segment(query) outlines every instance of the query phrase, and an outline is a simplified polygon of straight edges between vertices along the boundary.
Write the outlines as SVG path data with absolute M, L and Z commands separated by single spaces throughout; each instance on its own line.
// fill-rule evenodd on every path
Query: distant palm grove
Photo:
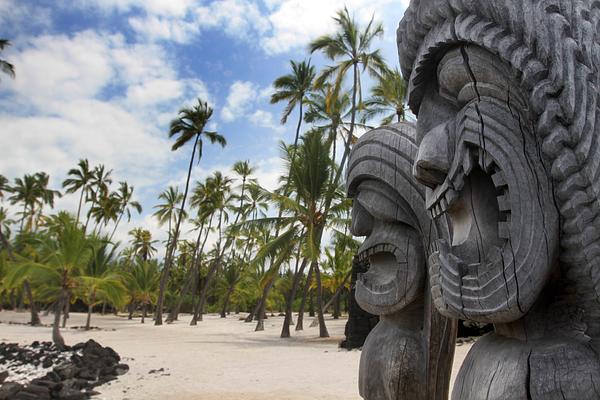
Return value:
M 303 330 L 305 312 L 314 317 L 321 337 L 328 337 L 324 314 L 330 311 L 335 319 L 348 309 L 352 261 L 359 245 L 349 232 L 351 201 L 345 197 L 345 167 L 356 136 L 377 123 L 387 124 L 405 119 L 405 85 L 399 72 L 387 66 L 374 42 L 383 36 L 383 27 L 372 20 L 365 26 L 359 26 L 345 8 L 333 17 L 338 31 L 310 42 L 309 53 L 321 53 L 332 64 L 319 71 L 308 61 L 291 61 L 289 73 L 274 80 L 271 102 L 285 104 L 281 124 L 294 123 L 295 135 L 293 143 L 281 143 L 281 158 L 286 170 L 274 192 L 261 187 L 254 176 L 256 170 L 251 161 L 236 161 L 231 177 L 217 171 L 203 181 L 191 181 L 192 174 L 206 151 L 217 151 L 227 145 L 227 133 L 206 130 L 214 109 L 200 98 L 193 106 L 182 108 L 169 125 L 173 151 L 185 152 L 190 162 L 184 187 L 169 187 L 157 195 L 157 204 L 150 211 L 169 236 L 162 246 L 144 226 L 128 226 L 129 239 L 126 243 L 114 240 L 118 226 L 131 225 L 131 217 L 144 211 L 135 198 L 135 188 L 126 182 L 114 182 L 109 165 L 90 165 L 87 159 L 75 160 L 60 188 L 49 188 L 49 176 L 41 170 L 18 177 L 0 177 L 0 307 L 30 310 L 32 326 L 40 323 L 38 312 L 54 312 L 53 340 L 58 347 L 65 346 L 59 329 L 67 324 L 70 310 L 88 311 L 86 330 L 91 328 L 93 312 L 122 313 L 123 317 L 159 325 L 176 321 L 180 313 L 192 314 L 191 325 L 199 324 L 206 312 L 219 313 L 223 317 L 244 312 L 245 322 L 256 322 L 256 330 L 264 330 L 264 319 L 273 313 L 285 315 L 280 337 L 289 337 L 291 328 Z M 70 211 L 53 212 L 56 198 L 72 195 L 78 205 Z M 18 80 L 18 67 L 0 59 L 0 69 L 6 74 Z M 0 51 L 11 43 L 0 40 Z M 363 90 L 363 81 L 370 82 L 370 90 Z

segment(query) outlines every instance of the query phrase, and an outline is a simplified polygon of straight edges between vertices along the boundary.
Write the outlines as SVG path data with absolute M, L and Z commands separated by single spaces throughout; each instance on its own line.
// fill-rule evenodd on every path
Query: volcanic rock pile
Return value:
M 114 379 L 130 370 L 128 365 L 120 363 L 120 356 L 111 347 L 103 347 L 92 339 L 84 343 L 79 343 L 60 352 L 51 342 L 34 342 L 28 346 L 22 346 L 12 343 L 0 343 L 0 400 L 8 399 L 23 400 L 67 399 L 71 400 L 86 399 L 99 393 L 92 389 Z

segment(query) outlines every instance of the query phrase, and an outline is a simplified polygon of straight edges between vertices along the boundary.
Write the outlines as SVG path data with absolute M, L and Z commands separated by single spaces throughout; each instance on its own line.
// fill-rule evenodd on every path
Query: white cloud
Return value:
M 285 131 L 284 127 L 276 122 L 272 113 L 264 110 L 259 109 L 249 116 L 249 119 L 252 124 L 256 126 L 270 129 L 280 134 Z
M 270 26 L 268 21 L 261 13 L 256 3 L 244 0 L 223 0 L 212 2 L 206 6 L 199 7 L 194 10 L 196 21 L 202 29 L 220 27 L 228 34 L 237 38 L 247 38 L 253 33 L 261 34 L 267 31 Z
M 265 0 L 270 12 L 267 17 L 272 27 L 271 31 L 261 38 L 261 45 L 267 54 L 279 54 L 306 47 L 310 41 L 321 35 L 333 32 L 336 28 L 335 24 L 332 19 L 336 12 L 346 6 L 357 21 L 364 24 L 374 15 L 376 20 L 385 20 L 386 30 L 391 30 L 393 34 L 409 0 L 347 0 Z
M 198 27 L 194 22 L 190 22 L 177 18 L 167 17 L 167 18 L 154 15 L 140 17 L 138 16 L 129 18 L 129 23 L 136 33 L 146 40 L 153 41 L 164 40 L 179 43 L 188 43 L 194 35 L 198 32 Z
M 226 122 L 231 122 L 240 117 L 245 115 L 255 100 L 259 89 L 254 83 L 245 81 L 235 81 L 231 86 L 226 100 L 226 104 L 221 113 L 222 119 Z
M 122 36 L 85 31 L 72 35 L 44 35 L 24 40 L 11 51 L 10 58 L 17 67 L 17 78 L 3 80 L 0 86 L 0 125 L 4 134 L 0 135 L 0 147 L 13 149 L 0 159 L 0 171 L 9 178 L 43 170 L 51 175 L 51 186 L 58 189 L 68 170 L 74 167 L 79 158 L 88 158 L 92 166 L 101 163 L 113 171 L 113 182 L 124 180 L 135 186 L 135 197 L 142 202 L 146 213 L 150 212 L 156 200 L 157 188 L 168 180 L 168 175 L 180 169 L 176 163 L 185 154 L 172 152 L 164 127 L 181 106 L 193 102 L 197 96 L 211 98 L 203 82 L 198 79 L 180 78 L 164 49 L 154 44 L 129 44 Z M 75 210 L 78 199 L 76 195 L 68 195 L 57 201 L 57 209 Z M 131 224 L 122 223 L 116 234 L 117 239 L 126 241 L 129 229 L 144 218 L 137 217 Z M 152 229 L 153 234 L 161 236 L 161 231 Z

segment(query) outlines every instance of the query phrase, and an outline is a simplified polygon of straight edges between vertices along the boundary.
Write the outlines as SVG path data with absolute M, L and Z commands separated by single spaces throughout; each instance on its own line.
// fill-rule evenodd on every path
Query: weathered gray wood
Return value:
M 412 0 L 398 30 L 398 46 L 403 73 L 409 82 L 409 106 L 418 117 L 417 130 L 418 153 L 414 165 L 414 176 L 427 190 L 426 207 L 436 221 L 447 222 L 450 231 L 438 230 L 439 239 L 428 261 L 430 291 L 435 306 L 444 316 L 494 323 L 494 332 L 476 343 L 463 364 L 452 392 L 453 400 L 496 399 L 600 399 L 600 107 L 600 2 L 585 0 Z
M 356 299 L 361 308 L 380 317 L 380 321 L 367 338 L 362 350 L 359 377 L 359 390 L 362 397 L 368 400 L 430 399 L 443 400 L 448 398 L 448 388 L 456 335 L 456 321 L 443 317 L 433 308 L 428 288 L 426 260 L 433 249 L 431 239 L 437 237 L 438 225 L 434 224 L 425 209 L 425 191 L 412 176 L 412 166 L 417 154 L 415 130 L 412 124 L 403 123 L 380 128 L 365 134 L 356 144 L 350 157 L 348 172 L 348 194 L 354 198 L 352 230 L 355 235 L 366 237 L 357 257 L 367 271 L 359 276 L 356 282 Z

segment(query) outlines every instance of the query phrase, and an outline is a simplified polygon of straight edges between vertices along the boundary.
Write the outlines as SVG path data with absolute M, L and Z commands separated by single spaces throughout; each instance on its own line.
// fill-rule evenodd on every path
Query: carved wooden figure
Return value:
M 600 2 L 589 0 L 412 0 L 398 31 L 398 45 L 404 77 L 409 78 L 409 106 L 418 117 L 417 132 L 418 152 L 412 173 L 426 189 L 426 207 L 436 220 L 449 223 L 448 237 L 439 236 L 437 249 L 428 260 L 431 293 L 436 307 L 446 317 L 494 323 L 494 332 L 479 340 L 467 356 L 452 391 L 452 400 L 545 399 L 600 399 L 600 199 L 600 132 L 598 103 L 600 72 Z
M 354 200 L 352 219 L 352 233 L 366 237 L 359 251 L 358 258 L 368 271 L 359 276 L 356 285 L 356 300 L 363 309 L 380 317 L 380 321 L 367 338 L 362 350 L 359 379 L 360 395 L 367 400 L 430 399 L 446 400 L 456 335 L 456 322 L 443 317 L 433 309 L 427 285 L 426 257 L 431 253 L 431 239 L 437 236 L 438 227 L 433 224 L 425 209 L 425 191 L 411 175 L 413 162 L 417 155 L 414 127 L 406 122 L 372 131 L 364 135 L 355 146 L 350 157 L 348 172 L 348 193 Z

